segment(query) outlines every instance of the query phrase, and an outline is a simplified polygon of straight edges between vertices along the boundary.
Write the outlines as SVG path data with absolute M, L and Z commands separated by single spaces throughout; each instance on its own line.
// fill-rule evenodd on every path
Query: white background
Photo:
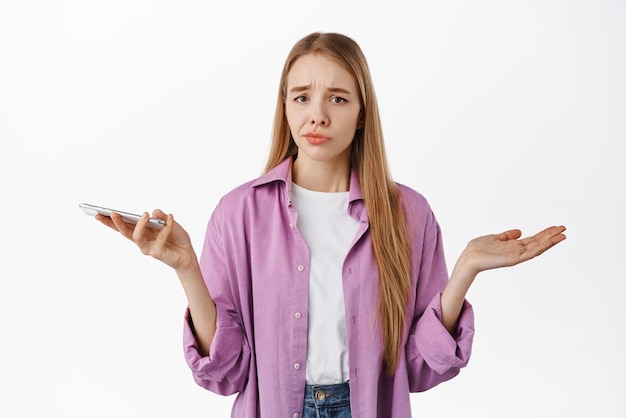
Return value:
M 469 238 L 517 227 L 529 235 L 551 224 L 566 224 L 569 239 L 546 254 L 523 265 L 480 275 L 467 297 L 475 305 L 477 330 L 472 361 L 456 379 L 412 398 L 415 416 L 423 417 L 623 417 L 626 369 L 623 340 L 626 292 L 624 258 L 626 99 L 626 3 L 618 1 L 433 1 L 429 2 L 301 1 L 53 1 L 3 0 L 0 4 L 0 338 L 0 416 L 8 418 L 42 416 L 67 417 L 228 416 L 232 399 L 215 395 L 195 386 L 183 357 L 181 338 L 185 296 L 173 272 L 79 211 L 77 203 L 88 202 L 130 211 L 161 209 L 175 213 L 200 251 L 206 223 L 218 199 L 231 188 L 260 174 L 266 158 L 280 70 L 290 47 L 301 37 L 315 30 L 343 32 L 357 40 L 368 58 L 378 94 L 391 167 L 395 178 L 427 196 L 442 226 L 450 269 Z

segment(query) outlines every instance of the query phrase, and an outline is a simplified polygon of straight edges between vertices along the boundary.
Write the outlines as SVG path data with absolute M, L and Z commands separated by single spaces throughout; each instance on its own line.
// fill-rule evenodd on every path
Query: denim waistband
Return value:
M 306 385 L 305 392 L 305 404 L 312 406 L 334 406 L 349 405 L 350 401 L 350 393 L 349 382 L 326 385 Z

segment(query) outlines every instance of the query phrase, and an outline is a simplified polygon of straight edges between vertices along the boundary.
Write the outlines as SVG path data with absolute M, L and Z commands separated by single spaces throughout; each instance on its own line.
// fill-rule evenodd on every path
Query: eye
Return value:
M 296 97 L 292 100 L 297 103 L 304 103 L 308 101 L 308 97 L 304 96 L 305 95 L 301 95 Z
M 332 103 L 334 103 L 338 104 L 347 102 L 347 100 L 343 98 L 338 96 L 335 96 L 330 99 Z

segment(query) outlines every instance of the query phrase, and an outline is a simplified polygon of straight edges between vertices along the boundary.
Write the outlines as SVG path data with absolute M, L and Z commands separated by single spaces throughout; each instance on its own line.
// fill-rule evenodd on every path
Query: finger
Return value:
M 150 244 L 146 237 L 147 230 L 147 225 L 149 221 L 149 216 L 147 212 L 143 212 L 140 219 L 135 226 L 132 236 L 132 240 L 137 244 L 143 254 L 148 254 L 150 248 Z
M 553 243 L 557 243 L 565 239 L 565 235 L 562 235 L 566 228 L 563 226 L 551 226 L 530 237 L 521 240 L 522 244 L 527 245 L 532 243 L 537 242 L 541 244 Z
M 130 240 L 133 240 L 132 236 L 134 228 L 133 226 L 123 221 L 120 215 L 116 212 L 112 212 L 110 217 L 113 223 L 119 232 L 125 237 Z
M 567 237 L 562 233 L 566 230 L 564 226 L 553 226 L 547 228 L 531 237 L 521 240 L 521 242 L 524 246 L 528 256 L 531 258 L 539 255 L 565 239 Z
M 95 214 L 95 219 L 106 226 L 116 231 L 117 232 L 119 232 L 117 228 L 113 222 L 110 217 L 102 215 L 103 214 Z
M 163 220 L 166 220 L 168 216 L 166 213 L 159 209 L 155 209 L 152 213 L 151 217 Z
M 522 235 L 521 230 L 517 229 L 513 229 L 501 233 L 496 235 L 497 240 L 506 241 L 517 239 Z
M 553 245 L 565 239 L 567 237 L 562 233 L 567 229 L 563 226 L 552 226 L 543 231 L 544 239 L 551 241 Z
M 166 246 L 171 234 L 173 227 L 173 215 L 170 214 L 165 217 L 165 226 L 161 229 L 154 242 L 150 253 L 153 257 L 157 257 L 162 254 Z

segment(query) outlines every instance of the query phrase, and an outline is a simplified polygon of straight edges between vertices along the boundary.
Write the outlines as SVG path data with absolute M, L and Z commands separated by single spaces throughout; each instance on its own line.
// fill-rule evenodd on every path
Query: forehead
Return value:
M 331 88 L 341 87 L 352 91 L 356 91 L 356 81 L 352 75 L 340 64 L 335 60 L 319 54 L 307 54 L 298 58 L 293 64 L 287 76 L 286 83 L 288 89 L 295 87 L 314 86 L 318 86 Z

